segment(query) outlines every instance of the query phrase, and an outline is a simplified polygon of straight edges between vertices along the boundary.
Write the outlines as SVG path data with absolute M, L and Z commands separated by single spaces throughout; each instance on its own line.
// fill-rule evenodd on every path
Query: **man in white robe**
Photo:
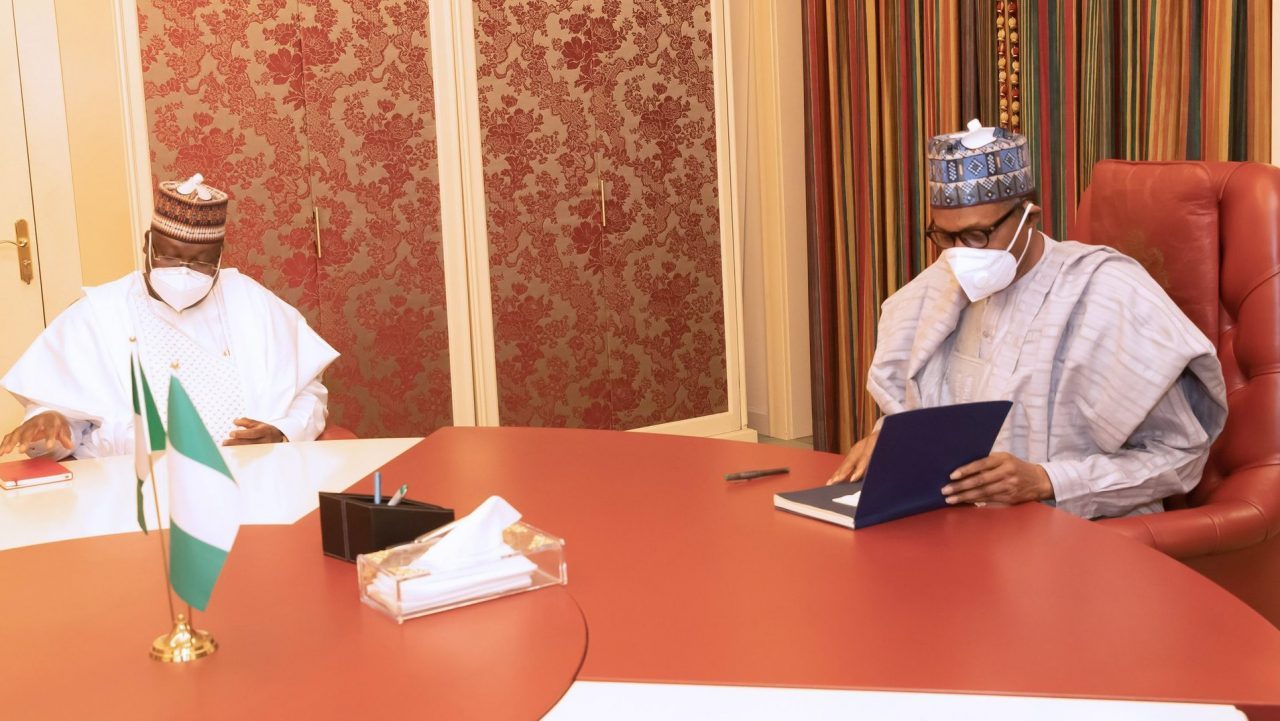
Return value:
M 990 457 L 956 470 L 942 491 L 949 503 L 1002 504 L 1043 501 L 1085 518 L 1112 517 L 1162 511 L 1164 498 L 1191 490 L 1200 480 L 1211 444 L 1223 428 L 1227 413 L 1223 375 L 1212 343 L 1199 331 L 1137 262 L 1110 248 L 1055 241 L 1034 228 L 1041 214 L 1034 204 L 1025 137 L 979 125 L 973 121 L 968 132 L 939 136 L 930 142 L 931 241 L 944 250 L 939 259 L 884 303 L 868 388 L 884 413 L 966 402 L 1007 399 L 1014 404 Z M 873 434 L 857 442 L 830 481 L 858 480 L 864 473 L 877 437 Z
M 196 176 L 181 184 L 170 181 L 159 184 L 152 225 L 145 240 L 145 270 L 84 291 L 86 295 L 58 316 L 0 381 L 26 408 L 24 423 L 0 440 L 0 456 L 18 447 L 32 455 L 95 457 L 133 453 L 134 444 L 131 359 L 137 357 L 165 421 L 170 374 L 180 379 L 213 437 L 226 445 L 313 440 L 325 429 L 327 394 L 320 375 L 338 355 L 294 309 L 253 280 L 233 269 L 220 267 L 228 198 Z

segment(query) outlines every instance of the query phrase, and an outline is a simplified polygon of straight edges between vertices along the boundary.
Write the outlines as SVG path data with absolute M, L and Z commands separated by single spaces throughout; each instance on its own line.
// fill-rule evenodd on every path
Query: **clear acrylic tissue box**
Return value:
M 512 551 L 467 567 L 436 571 L 414 567 L 413 563 L 447 534 L 451 526 L 446 526 L 423 536 L 413 542 L 357 556 L 357 575 L 361 601 L 401 623 L 408 619 L 436 613 L 516 594 L 567 583 L 567 567 L 564 554 L 564 540 L 522 522 L 517 522 L 503 530 L 503 541 Z

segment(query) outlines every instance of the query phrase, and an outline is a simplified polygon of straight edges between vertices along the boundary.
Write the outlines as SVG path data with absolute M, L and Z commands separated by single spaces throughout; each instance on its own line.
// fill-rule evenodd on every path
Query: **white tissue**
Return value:
M 467 516 L 453 523 L 441 538 L 421 556 L 409 564 L 410 568 L 429 571 L 429 575 L 399 581 L 398 598 L 396 579 L 389 574 L 379 574 L 369 586 L 369 593 L 387 603 L 399 602 L 401 613 L 492 596 L 531 585 L 536 564 L 516 552 L 503 541 L 503 531 L 521 518 L 521 514 L 501 497 L 491 496 Z
M 503 542 L 503 531 L 521 518 L 521 514 L 501 497 L 491 496 L 478 506 L 471 514 L 455 522 L 447 533 L 420 557 L 410 564 L 413 568 L 436 570 L 455 569 L 499 558 L 512 553 L 512 549 Z
M 492 596 L 532 585 L 532 574 L 537 565 L 522 556 L 516 555 L 459 570 L 438 572 L 426 577 L 402 581 L 399 585 L 399 605 L 401 613 L 409 614 L 426 608 Z M 368 590 L 371 595 L 390 605 L 396 603 L 396 581 L 390 576 L 383 574 L 375 578 Z

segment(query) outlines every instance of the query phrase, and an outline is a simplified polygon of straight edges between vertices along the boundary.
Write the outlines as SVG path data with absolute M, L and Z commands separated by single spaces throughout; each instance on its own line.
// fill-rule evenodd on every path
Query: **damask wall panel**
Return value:
M 608 309 L 602 301 L 603 288 L 614 260 L 602 235 L 594 148 L 596 136 L 588 105 L 596 67 L 599 61 L 598 24 L 590 0 L 475 0 L 479 98 L 500 422 L 505 425 L 614 428 L 609 382 Z
M 319 301 L 321 334 L 343 354 L 325 375 L 332 392 L 331 418 L 362 436 L 421 436 L 451 422 L 452 413 L 433 86 L 427 0 L 301 0 L 299 10 L 306 137 L 311 157 L 311 186 L 320 217 Z
M 609 51 L 599 62 L 592 103 L 602 142 L 608 192 L 606 238 L 613 257 L 603 289 L 610 313 L 611 391 L 615 428 L 632 428 L 724 412 L 728 409 L 718 193 L 713 47 L 710 0 L 608 0 L 600 5 L 596 42 Z
M 299 309 L 314 326 L 319 322 L 319 306 L 306 155 L 303 137 L 302 72 L 295 0 L 189 0 L 183 3 L 138 0 L 141 56 L 148 121 L 153 181 L 184 178 L 197 172 L 231 196 L 224 264 L 237 267 Z
M 182 3 L 139 0 L 142 60 L 154 175 L 158 179 L 184 177 L 197 172 L 232 195 L 225 262 L 243 269 L 297 308 L 342 355 L 325 375 L 330 391 L 330 420 L 363 436 L 422 435 L 452 421 L 427 0 L 188 0 Z M 322 252 L 317 250 L 314 208 L 320 208 Z

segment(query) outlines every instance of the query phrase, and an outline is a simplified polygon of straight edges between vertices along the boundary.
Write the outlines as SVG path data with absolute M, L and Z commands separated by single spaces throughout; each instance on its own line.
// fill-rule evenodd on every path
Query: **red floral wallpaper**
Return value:
M 503 424 L 630 428 L 727 410 L 720 258 L 710 13 L 707 0 L 605 0 L 476 0 L 476 33 L 500 415 Z M 607 182 L 606 224 L 602 227 L 599 179 Z
M 321 216 L 322 255 L 318 285 L 321 309 L 321 334 L 343 354 L 326 376 L 335 398 L 335 418 L 361 435 L 421 435 L 451 423 L 452 415 L 436 140 L 427 1 L 423 0 L 303 0 L 300 4 L 305 132 L 311 156 L 311 188 Z
M 200 171 L 209 183 L 227 191 L 231 197 L 224 262 L 256 278 L 302 312 L 314 326 L 319 322 L 319 310 L 307 160 L 304 146 L 301 78 L 290 63 L 298 43 L 295 1 L 195 0 L 179 3 L 162 0 L 138 0 L 142 63 L 154 180 L 182 179 Z
M 608 195 L 606 237 L 616 261 L 609 267 L 604 298 L 610 310 L 611 392 L 615 428 L 633 428 L 727 411 L 727 393 L 711 19 L 710 0 L 616 0 L 604 2 L 590 32 L 598 59 L 592 106 L 603 148 Z
M 184 177 L 197 171 L 232 195 L 225 260 L 258 279 L 295 307 L 343 354 L 327 374 L 331 420 L 364 436 L 424 434 L 452 420 L 440 234 L 437 157 L 426 1 L 190 0 L 181 3 L 139 0 L 143 71 L 151 133 L 152 170 L 157 178 Z M 320 207 L 323 255 L 317 258 L 312 205 Z
M 477 0 L 475 8 L 479 94 L 490 254 L 499 415 L 504 425 L 612 427 L 607 342 L 608 309 L 601 301 L 605 258 L 592 149 L 596 134 L 589 121 L 588 55 L 572 45 L 583 41 L 566 30 L 567 22 L 588 17 L 592 0 Z

